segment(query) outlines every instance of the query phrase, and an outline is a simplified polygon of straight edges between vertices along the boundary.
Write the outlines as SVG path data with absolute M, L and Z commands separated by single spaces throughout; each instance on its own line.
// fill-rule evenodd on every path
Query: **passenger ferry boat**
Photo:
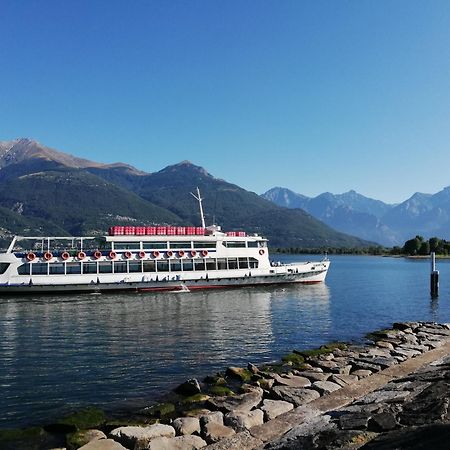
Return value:
M 110 291 L 168 291 L 185 292 L 191 290 L 291 283 L 316 283 L 324 281 L 330 264 L 326 256 L 322 261 L 285 264 L 270 262 L 266 239 L 256 234 L 248 234 L 242 231 L 224 232 L 217 226 L 205 227 L 200 195 L 198 191 L 202 227 L 161 226 L 131 227 L 121 226 L 111 227 L 107 236 L 97 237 L 14 237 L 6 252 L 0 254 L 0 294 L 25 293 L 99 292 Z

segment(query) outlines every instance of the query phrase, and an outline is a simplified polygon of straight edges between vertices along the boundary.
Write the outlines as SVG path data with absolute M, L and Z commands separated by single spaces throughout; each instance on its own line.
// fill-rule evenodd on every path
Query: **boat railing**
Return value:
M 7 250 L 7 253 L 15 253 L 40 252 L 44 253 L 45 252 L 66 251 L 71 252 L 95 250 L 98 249 L 102 242 L 98 237 L 46 237 L 24 236 L 15 236 L 12 240 Z

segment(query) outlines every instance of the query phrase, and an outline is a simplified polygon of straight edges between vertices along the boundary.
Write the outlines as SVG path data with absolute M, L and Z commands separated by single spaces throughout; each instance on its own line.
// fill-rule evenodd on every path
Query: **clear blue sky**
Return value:
M 124 1 L 0 0 L 0 141 L 27 136 L 59 150 L 103 162 L 122 161 L 151 172 L 186 159 L 206 168 L 211 173 L 259 194 L 274 186 L 284 186 L 311 197 L 325 191 L 340 193 L 350 189 L 389 202 L 403 201 L 416 191 L 433 193 L 450 184 L 450 2 L 413 0 L 295 1 L 282 0 Z

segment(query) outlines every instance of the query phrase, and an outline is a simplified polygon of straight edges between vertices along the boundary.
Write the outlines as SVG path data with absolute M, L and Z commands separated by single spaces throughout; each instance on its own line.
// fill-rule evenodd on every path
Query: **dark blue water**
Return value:
M 362 340 L 367 332 L 389 326 L 395 321 L 415 320 L 450 321 L 450 261 L 438 261 L 441 285 L 439 299 L 431 300 L 429 293 L 429 261 L 422 261 L 375 257 L 333 256 L 326 283 L 321 285 L 259 288 L 178 294 L 85 295 L 24 298 L 0 298 L 0 428 L 45 423 L 73 409 L 93 404 L 109 409 L 146 404 L 188 377 L 201 377 L 234 364 L 259 363 L 276 359 L 295 348 L 300 349 L 311 348 L 335 340 Z M 306 257 L 279 257 L 291 261 Z

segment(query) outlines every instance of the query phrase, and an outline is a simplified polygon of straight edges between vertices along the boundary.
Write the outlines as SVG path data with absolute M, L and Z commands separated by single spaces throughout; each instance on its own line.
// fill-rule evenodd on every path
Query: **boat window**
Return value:
M 183 271 L 193 271 L 193 260 L 191 259 L 183 259 L 182 262 L 183 267 Z
M 169 242 L 169 248 L 174 249 L 189 249 L 191 248 L 191 244 L 190 240 L 189 242 L 185 241 L 187 242 Z
M 0 263 L 0 274 L 6 273 L 5 272 L 8 268 L 10 265 L 10 263 Z
M 103 262 L 99 262 L 99 273 L 112 273 L 112 262 L 106 261 L 101 261 Z
M 114 273 L 126 273 L 127 271 L 127 262 L 125 261 L 118 261 L 113 263 Z
M 70 262 L 66 263 L 66 274 L 81 274 L 81 263 L 75 262 Z
M 249 258 L 249 267 L 252 268 L 258 268 L 258 260 L 255 258 Z
M 140 243 L 138 242 L 115 242 L 114 245 L 115 250 L 139 250 L 140 248 Z
M 247 244 L 248 247 L 251 248 L 257 248 L 258 246 L 258 241 L 248 241 Z
M 82 268 L 83 266 L 83 274 L 88 274 L 97 273 L 97 263 L 95 262 L 85 262 L 87 263 L 83 263 Z
M 170 270 L 173 271 L 180 271 L 182 270 L 181 265 L 181 260 L 171 260 L 170 263 Z
M 210 271 L 211 270 L 216 270 L 216 259 L 211 258 L 207 258 L 209 259 L 206 259 L 206 270 Z
M 198 259 L 194 260 L 194 270 L 199 271 L 204 271 L 205 269 L 205 263 L 204 259 Z
M 244 269 L 249 267 L 248 258 L 244 257 L 246 258 L 238 258 L 239 267 L 240 269 Z
M 154 261 L 147 260 L 143 261 L 143 271 L 146 272 L 155 272 L 156 270 L 156 268 L 155 261 Z
M 227 268 L 227 262 L 226 258 L 218 258 L 217 261 L 217 269 L 220 270 L 226 270 Z
M 224 244 L 226 247 L 231 248 L 245 248 L 246 246 L 246 242 L 244 241 L 225 241 Z
M 64 274 L 65 272 L 65 270 L 64 263 L 53 263 L 49 265 L 49 273 L 52 274 Z
M 146 249 L 152 250 L 155 249 L 167 249 L 167 242 L 143 242 L 143 248 Z
M 18 267 L 18 274 L 21 275 L 30 275 L 30 265 L 29 263 L 25 263 Z M 1 263 L 0 266 L 0 268 L 2 264 L 7 264 L 8 267 L 10 265 L 6 263 Z M 4 273 L 4 270 L 3 272 L 0 273 Z M 6 269 L 5 270 L 6 272 Z
M 229 258 L 228 261 L 228 268 L 231 269 L 237 269 L 238 267 L 237 262 L 237 258 Z
M 157 271 L 160 272 L 168 272 L 169 270 L 169 262 L 167 261 L 162 260 L 158 260 L 157 263 Z
M 48 268 L 48 264 L 46 263 L 33 263 L 32 266 L 32 274 L 35 275 L 47 275 Z
M 130 261 L 129 264 L 129 270 L 130 274 L 132 272 L 134 273 L 143 271 L 142 270 L 142 266 L 141 261 Z
M 195 249 L 215 249 L 216 247 L 216 243 L 214 242 L 195 242 L 194 240 L 193 245 Z
M 267 242 L 265 241 L 258 241 L 258 246 L 262 248 L 266 248 L 267 246 Z

